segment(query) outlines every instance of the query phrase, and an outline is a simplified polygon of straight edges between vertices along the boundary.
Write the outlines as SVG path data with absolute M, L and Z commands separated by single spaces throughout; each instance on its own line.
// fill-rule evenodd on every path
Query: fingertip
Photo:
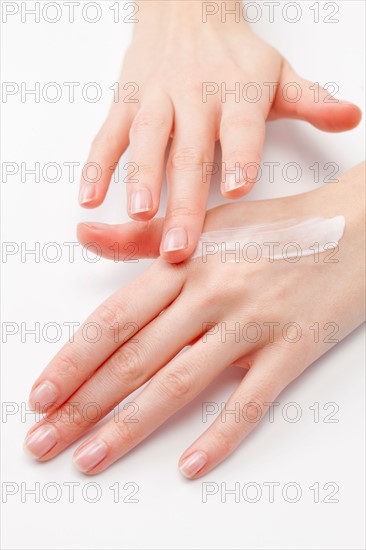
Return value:
M 128 201 L 128 214 L 131 219 L 135 221 L 147 221 L 153 218 L 157 212 L 159 205 L 159 197 L 153 197 L 153 193 L 148 187 L 143 187 L 132 190 L 129 194 Z
M 167 230 L 161 242 L 160 249 L 160 254 L 163 259 L 170 263 L 179 263 L 185 261 L 193 252 L 195 247 L 194 242 L 189 236 L 187 230 L 183 227 L 174 227 Z
M 96 203 L 97 195 L 97 188 L 95 183 L 88 183 L 82 180 L 80 185 L 79 198 L 78 196 L 79 205 L 85 208 L 93 208 Z
M 87 224 L 85 223 L 78 223 L 76 229 L 76 233 L 77 239 L 82 245 L 83 243 L 85 234 L 87 230 Z
M 361 120 L 362 116 L 362 112 L 360 108 L 356 105 L 350 102 L 342 101 L 337 104 L 337 108 L 333 110 L 333 117 L 330 117 L 331 131 L 342 131 L 349 130 L 354 128 L 358 125 Z
M 234 200 L 242 197 L 246 195 L 251 191 L 253 187 L 255 182 L 247 181 L 243 181 L 239 186 L 235 188 L 229 189 L 224 185 L 221 186 L 221 193 L 223 197 L 227 199 Z
M 204 474 L 204 470 L 208 463 L 208 457 L 206 453 L 202 451 L 198 450 L 187 455 L 182 457 L 179 462 L 178 466 L 181 473 L 186 479 L 192 480 Z
M 108 224 L 100 222 L 80 222 L 77 227 L 80 228 L 82 227 L 90 231 L 96 231 L 105 230 L 110 228 L 112 227 Z
M 189 258 L 193 252 L 193 251 L 186 250 L 182 251 L 167 252 L 162 252 L 161 250 L 161 256 L 164 260 L 168 262 L 168 263 L 175 264 L 183 262 Z
M 129 217 L 134 221 L 136 221 L 145 222 L 150 220 L 153 219 L 157 212 L 158 208 L 157 207 L 149 210 L 134 213 L 130 211 L 131 212 L 128 212 Z
M 343 100 L 338 102 L 330 103 L 321 105 L 317 118 L 316 119 L 313 112 L 311 119 L 309 116 L 309 121 L 316 127 L 321 130 L 331 132 L 340 132 L 350 130 L 358 126 L 362 118 L 362 110 L 356 105 Z
M 93 199 L 93 200 L 87 202 L 79 203 L 82 208 L 87 209 L 93 209 L 99 206 L 101 206 L 100 205 L 102 201 L 100 200 L 98 201 Z
M 88 197 L 84 198 L 83 197 L 83 192 L 81 189 L 79 197 L 79 204 L 82 208 L 87 209 L 93 209 L 98 207 L 103 203 L 105 196 L 106 195 L 99 194 L 97 189 L 94 196 L 89 198 Z
M 105 464 L 105 461 L 109 452 L 109 448 L 106 442 L 101 439 L 97 439 L 88 441 L 80 446 L 74 453 L 73 458 L 73 463 L 76 468 L 84 474 L 93 475 L 97 470 Z
M 52 457 L 50 453 L 58 443 L 58 436 L 57 431 L 54 426 L 45 424 L 39 425 L 41 426 L 36 425 L 28 432 L 23 443 L 23 447 L 26 453 L 39 461 L 47 461 Z
M 360 122 L 362 118 L 362 110 L 356 105 L 352 103 L 347 102 L 343 102 L 344 106 L 346 107 L 348 112 L 347 117 L 347 118 L 349 122 L 349 128 L 351 129 L 357 127 Z
M 100 231 L 104 231 L 110 228 L 110 225 L 104 223 L 94 222 L 82 222 L 77 225 L 77 237 L 80 243 L 84 244 L 90 241 L 90 238 L 92 235 L 95 239 L 96 234 L 100 232 Z

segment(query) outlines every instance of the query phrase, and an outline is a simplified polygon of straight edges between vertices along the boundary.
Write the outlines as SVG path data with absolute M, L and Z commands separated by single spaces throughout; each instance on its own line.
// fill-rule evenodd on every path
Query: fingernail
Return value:
M 85 204 L 91 201 L 95 198 L 96 192 L 96 188 L 94 184 L 90 183 L 83 185 L 80 191 L 79 199 L 79 203 L 81 204 Z
M 57 395 L 57 391 L 55 387 L 51 382 L 45 381 L 38 385 L 31 393 L 29 399 L 29 403 L 32 409 L 36 409 L 38 407 L 42 411 L 48 406 L 55 404 L 56 399 Z
M 246 181 L 238 177 L 237 174 L 231 173 L 226 175 L 224 183 L 223 182 L 224 190 L 227 192 L 237 189 L 246 185 Z
M 99 464 L 105 457 L 107 453 L 107 447 L 104 441 L 94 441 L 79 449 L 81 450 L 77 450 L 74 456 L 74 462 L 78 469 L 85 472 L 89 471 Z
M 181 472 L 186 478 L 191 478 L 195 475 L 205 466 L 207 462 L 207 458 L 206 454 L 200 451 L 196 451 L 186 458 L 179 466 Z
M 167 252 L 179 250 L 187 248 L 188 244 L 188 236 L 186 230 L 182 227 L 176 227 L 178 228 L 173 228 L 169 230 L 165 237 L 163 245 L 163 252 Z
M 24 443 L 24 447 L 26 451 L 36 458 L 40 458 L 48 452 L 57 444 L 56 432 L 53 426 L 48 425 L 44 425 L 35 430 L 31 434 L 27 436 Z
M 132 193 L 131 197 L 130 206 L 130 210 L 131 214 L 136 214 L 146 212 L 152 210 L 152 198 L 149 189 L 143 188 L 137 190 Z
M 83 223 L 79 225 L 83 225 L 87 226 L 89 229 L 98 230 L 104 230 L 110 228 L 110 225 L 108 224 L 103 223 L 99 222 L 83 222 Z

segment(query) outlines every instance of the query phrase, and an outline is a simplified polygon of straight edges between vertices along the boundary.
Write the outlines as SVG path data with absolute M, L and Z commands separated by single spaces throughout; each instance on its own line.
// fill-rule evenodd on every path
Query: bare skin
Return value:
M 87 162 L 97 164 L 101 169 L 94 182 L 92 170 L 88 179 L 84 170 L 80 191 L 80 203 L 87 208 L 96 207 L 103 203 L 114 168 L 129 144 L 130 167 L 127 179 L 128 213 L 133 220 L 148 221 L 158 210 L 162 183 L 165 169 L 164 162 L 168 146 L 171 141 L 166 169 L 168 192 L 167 210 L 161 235 L 160 254 L 169 262 L 180 262 L 189 257 L 195 248 L 204 224 L 215 142 L 219 140 L 222 151 L 222 193 L 224 197 L 235 199 L 248 193 L 254 185 L 265 139 L 265 121 L 283 118 L 303 119 L 324 131 L 336 132 L 351 129 L 358 124 L 362 114 L 357 106 L 332 98 L 326 90 L 315 88 L 313 83 L 300 77 L 281 54 L 254 34 L 243 18 L 238 24 L 232 17 L 222 22 L 220 15 L 210 15 L 204 23 L 202 1 L 139 1 L 139 11 L 133 39 L 124 61 L 120 78 L 120 97 L 113 103 L 107 118 L 94 140 Z M 227 9 L 232 8 L 233 2 L 227 1 Z
M 254 224 L 295 218 L 346 216 L 346 227 L 334 263 L 307 257 L 295 263 L 282 260 L 273 262 L 263 259 L 257 262 L 225 263 L 216 254 L 205 263 L 199 259 L 171 265 L 159 257 L 144 274 L 106 300 L 86 321 L 97 323 L 101 330 L 101 338 L 93 344 L 84 340 L 81 327 L 72 342 L 67 343 L 44 370 L 32 387 L 30 406 L 46 408 L 48 415 L 28 432 L 26 447 L 39 461 L 50 460 L 96 425 L 81 412 L 87 403 L 98 403 L 102 417 L 144 383 L 150 381 L 135 400 L 137 423 L 126 422 L 131 410 L 120 409 L 117 417 L 104 424 L 75 451 L 75 465 L 87 474 L 96 474 L 104 470 L 136 446 L 172 415 L 195 397 L 228 366 L 236 364 L 245 368 L 242 381 L 228 400 L 227 407 L 231 410 L 237 402 L 245 412 L 239 419 L 219 417 L 182 455 L 179 464 L 182 473 L 191 479 L 204 475 L 229 455 L 260 421 L 269 405 L 285 387 L 335 344 L 322 337 L 315 343 L 309 328 L 316 321 L 320 327 L 333 322 L 338 328 L 335 340 L 341 340 L 364 320 L 363 290 L 364 280 L 365 236 L 364 232 L 365 166 L 360 165 L 343 176 L 339 182 L 302 195 L 278 199 L 221 206 L 206 214 L 204 230 L 249 224 Z M 110 246 L 117 241 L 122 245 L 132 241 L 137 243 L 140 257 L 158 256 L 164 219 L 132 223 L 120 226 L 81 224 L 77 232 L 81 243 L 98 242 L 106 258 L 111 256 Z M 272 334 L 265 330 L 255 342 L 247 338 L 223 337 L 222 328 L 232 329 L 236 322 L 242 327 L 251 322 L 265 328 L 267 322 L 276 323 Z M 293 343 L 284 338 L 282 328 L 296 322 L 302 329 L 301 338 Z M 131 322 L 136 329 L 126 342 L 124 327 Z M 116 322 L 119 329 L 116 342 Z M 180 353 L 189 344 L 188 350 Z

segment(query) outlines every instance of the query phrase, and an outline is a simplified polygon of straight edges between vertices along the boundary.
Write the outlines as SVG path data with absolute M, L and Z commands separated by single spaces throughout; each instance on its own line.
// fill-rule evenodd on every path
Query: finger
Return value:
M 173 360 L 156 374 L 145 389 L 134 401 L 138 411 L 136 423 L 126 423 L 126 411 L 121 411 L 116 420 L 110 421 L 91 438 L 75 451 L 74 459 L 77 467 L 88 474 L 95 474 L 105 469 L 128 452 L 149 435 L 174 413 L 188 403 L 214 379 L 233 359 L 235 346 L 222 344 L 218 337 L 214 343 L 212 339 L 209 346 L 201 340 Z
M 174 269 L 164 262 L 157 260 L 145 273 L 107 299 L 100 307 L 95 310 L 76 333 L 72 340 L 65 344 L 45 369 L 32 387 L 29 401 L 31 408 L 44 410 L 48 406 L 49 411 L 59 406 L 120 346 L 154 318 L 169 304 L 176 298 L 180 291 L 184 282 L 183 271 Z
M 237 198 L 246 194 L 250 191 L 256 181 L 261 160 L 265 134 L 265 122 L 262 111 L 253 109 L 247 112 L 234 110 L 231 106 L 223 111 L 220 130 L 220 138 L 223 164 L 222 169 L 222 184 L 221 189 L 224 196 L 228 198 Z
M 146 99 L 134 119 L 130 131 L 130 164 L 135 167 L 127 181 L 128 211 L 131 218 L 146 220 L 154 216 L 158 210 L 164 169 L 165 152 L 172 129 L 173 119 L 173 109 L 170 99 L 159 92 L 158 97 L 152 96 Z
M 210 180 L 210 176 L 204 174 L 204 167 L 213 160 L 215 137 L 215 117 L 194 107 L 176 111 L 174 137 L 170 153 L 167 170 L 168 186 L 168 202 L 161 246 L 161 255 L 168 261 L 174 263 L 183 261 L 191 255 L 195 248 L 202 230 L 206 209 Z
M 164 218 L 156 218 L 147 222 L 132 222 L 116 225 L 111 225 L 93 222 L 79 224 L 77 230 L 78 241 L 84 246 L 94 246 L 103 257 L 116 261 L 131 261 L 143 258 L 155 258 L 159 256 L 160 252 L 160 245 L 163 227 Z
M 362 116 L 361 110 L 355 105 L 348 102 L 335 99 L 329 92 L 315 83 L 305 80 L 295 73 L 291 66 L 286 61 L 283 66 L 280 84 L 276 94 L 270 118 L 278 118 L 283 117 L 299 119 L 310 123 L 319 129 L 330 132 L 338 132 L 351 129 L 358 125 Z
M 202 326 L 198 320 L 197 308 L 184 302 L 179 298 L 161 314 L 116 351 L 60 408 L 37 424 L 28 432 L 25 442 L 25 448 L 34 457 L 43 461 L 54 457 L 74 441 L 82 436 L 128 396 L 150 379 L 152 375 L 165 365 L 192 340 L 202 332 Z M 133 401 L 122 406 L 133 418 L 136 407 Z
M 290 381 L 285 374 L 280 360 L 268 353 L 269 347 L 259 353 L 239 386 L 230 397 L 225 407 L 214 422 L 184 453 L 179 462 L 179 468 L 183 475 L 191 479 L 204 475 L 230 455 L 241 442 L 258 424 L 265 414 L 272 402 Z
M 114 103 L 106 120 L 97 135 L 93 141 L 87 161 L 83 169 L 80 183 L 79 200 L 80 205 L 87 208 L 93 208 L 100 205 L 104 199 L 113 173 L 118 163 L 120 158 L 128 146 L 129 138 L 129 131 L 132 119 L 133 113 L 125 104 Z
M 77 233 L 79 241 L 84 247 L 90 245 L 92 249 L 96 249 L 103 257 L 117 261 L 126 261 L 141 258 L 154 258 L 159 256 L 159 250 L 163 228 L 164 218 L 156 218 L 147 222 L 132 222 L 116 225 L 92 222 L 78 224 Z M 230 219 L 232 225 L 240 225 L 243 219 L 249 220 L 251 224 L 265 221 L 269 206 L 265 201 L 261 201 L 261 217 L 253 216 L 256 210 L 250 207 L 256 205 L 255 201 L 237 203 L 218 207 L 206 212 L 205 221 L 205 231 L 215 230 L 227 223 L 227 208 L 230 208 Z M 274 206 L 270 205 L 272 210 Z

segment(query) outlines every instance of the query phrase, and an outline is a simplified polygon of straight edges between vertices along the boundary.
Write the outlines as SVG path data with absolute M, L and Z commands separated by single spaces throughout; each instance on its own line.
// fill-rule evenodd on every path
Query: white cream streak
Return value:
M 230 228 L 202 233 L 195 251 L 191 257 L 193 259 L 218 254 L 225 256 L 225 261 L 232 262 L 244 261 L 246 253 L 251 256 L 257 253 L 261 257 L 273 260 L 289 259 L 321 253 L 336 248 L 343 235 L 345 226 L 345 216 L 336 216 L 331 218 L 319 218 L 289 220 L 264 224 Z

